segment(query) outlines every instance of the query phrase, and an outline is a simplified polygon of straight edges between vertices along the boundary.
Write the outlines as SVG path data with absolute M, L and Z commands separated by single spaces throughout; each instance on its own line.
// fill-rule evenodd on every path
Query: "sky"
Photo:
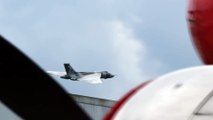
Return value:
M 176 70 L 200 65 L 202 64 L 196 53 L 191 42 L 187 24 L 186 12 L 187 10 L 187 0 L 88 0 L 37 0 L 0 0 L 0 34 L 6 38 L 28 56 L 44 70 L 64 71 L 63 63 L 70 63 L 76 71 L 108 71 L 117 75 L 116 78 L 104 80 L 103 84 L 99 84 L 95 85 L 82 82 L 75 82 L 52 76 L 68 93 L 77 94 L 94 97 L 117 100 L 134 87 L 148 80 L 152 80 L 157 77 Z

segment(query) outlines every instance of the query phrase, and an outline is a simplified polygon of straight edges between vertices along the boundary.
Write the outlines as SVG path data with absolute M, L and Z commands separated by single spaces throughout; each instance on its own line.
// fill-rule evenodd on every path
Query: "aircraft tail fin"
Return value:
M 67 75 L 77 74 L 77 72 L 73 69 L 69 63 L 64 63 L 64 65 Z

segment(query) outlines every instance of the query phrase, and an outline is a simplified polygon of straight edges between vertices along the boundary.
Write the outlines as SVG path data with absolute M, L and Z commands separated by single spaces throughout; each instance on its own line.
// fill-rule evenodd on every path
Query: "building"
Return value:
M 105 114 L 106 114 L 108 110 L 109 111 L 115 102 L 116 101 L 110 100 L 109 100 L 97 98 L 85 96 L 72 94 L 71 96 L 82 108 L 92 119 L 93 120 L 101 120 Z

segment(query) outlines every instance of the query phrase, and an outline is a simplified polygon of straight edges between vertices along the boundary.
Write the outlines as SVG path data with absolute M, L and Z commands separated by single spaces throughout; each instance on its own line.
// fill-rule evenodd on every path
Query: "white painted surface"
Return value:
M 80 81 L 88 82 L 89 83 L 94 84 L 98 84 L 102 83 L 101 77 L 101 73 L 93 73 L 95 74 L 86 75 L 78 79 Z
M 61 76 L 59 77 L 66 75 L 66 72 L 53 71 L 47 71 L 48 74 L 52 75 Z
M 114 118 L 116 120 L 187 120 L 191 119 L 196 120 L 208 120 L 212 119 L 212 116 L 205 115 L 201 116 L 193 117 L 196 109 L 200 106 L 202 108 L 201 104 L 206 97 L 212 92 L 213 88 L 213 66 L 202 66 L 198 67 L 189 68 L 170 73 L 158 78 L 154 81 L 144 88 L 138 91 L 134 96 L 130 98 L 128 102 L 122 106 L 122 107 Z M 205 112 L 211 110 L 212 112 L 213 108 L 212 103 L 208 104 L 212 105 L 202 109 Z

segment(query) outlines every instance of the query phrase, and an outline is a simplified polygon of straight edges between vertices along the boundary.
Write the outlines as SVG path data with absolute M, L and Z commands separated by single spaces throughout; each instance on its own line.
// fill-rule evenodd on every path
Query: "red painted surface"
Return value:
M 105 120 L 112 120 L 117 113 L 120 109 L 122 106 L 123 105 L 135 94 L 138 90 L 143 88 L 152 81 L 147 81 L 143 83 L 138 86 L 130 91 L 122 98 L 117 102 L 109 112 L 110 113 L 106 114 L 106 116 L 102 119 Z
M 191 32 L 192 38 L 197 49 L 202 59 L 205 64 L 213 64 L 213 0 L 190 0 L 189 3 L 188 18 L 189 28 Z

